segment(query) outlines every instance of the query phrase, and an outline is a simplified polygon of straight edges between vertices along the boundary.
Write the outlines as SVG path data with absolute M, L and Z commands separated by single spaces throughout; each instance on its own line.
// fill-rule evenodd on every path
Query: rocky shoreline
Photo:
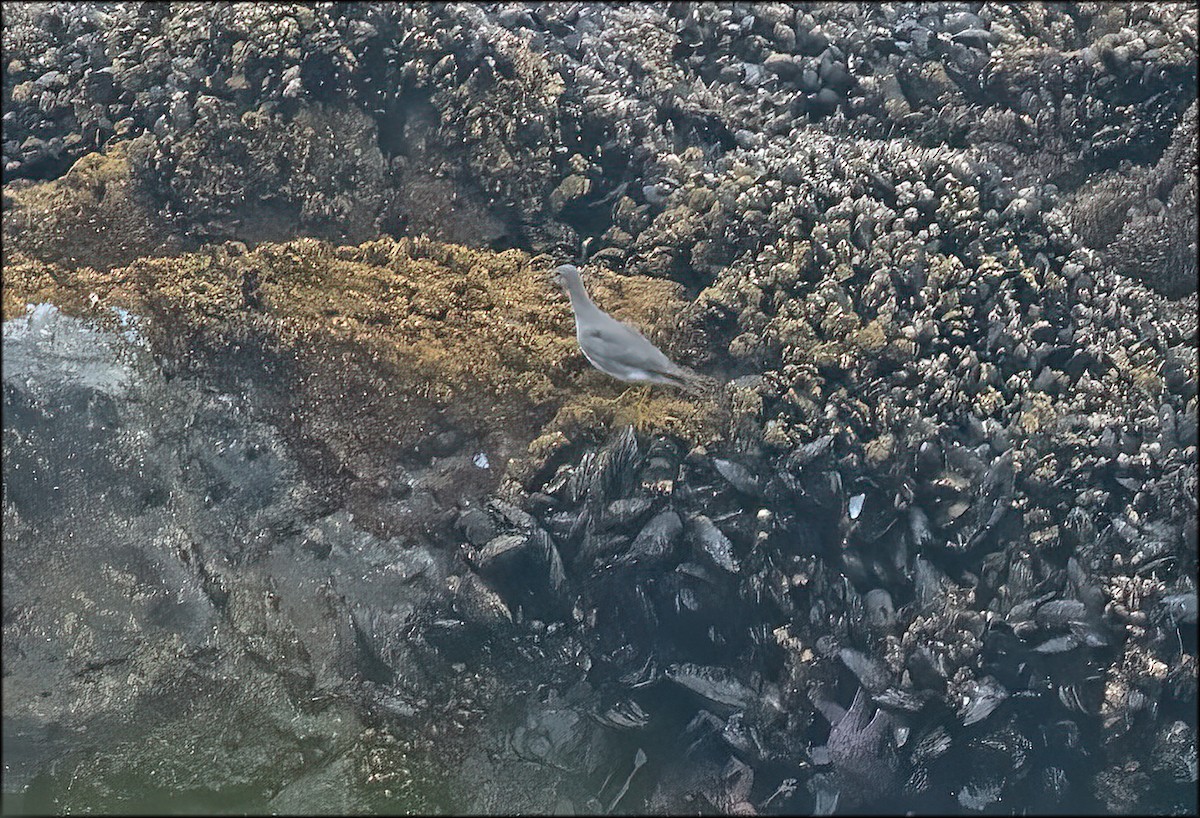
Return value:
M 482 4 L 6 4 L 4 15 L 4 804 L 14 811 L 585 812 L 1196 811 L 1197 552 L 1196 11 L 1186 4 Z M 573 343 L 568 306 L 546 278 L 557 262 L 582 257 L 596 300 L 723 385 L 711 398 L 631 393 L 588 367 Z

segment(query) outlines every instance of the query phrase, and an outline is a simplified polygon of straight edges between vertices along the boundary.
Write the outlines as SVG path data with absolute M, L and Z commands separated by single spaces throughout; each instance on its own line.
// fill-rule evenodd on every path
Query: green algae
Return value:
M 599 439 L 611 428 L 631 424 L 645 433 L 671 433 L 695 444 L 717 437 L 715 400 L 693 400 L 669 389 L 632 390 L 592 369 L 578 351 L 568 302 L 548 278 L 554 260 L 517 251 L 491 252 L 418 238 L 380 239 L 343 247 L 309 238 L 248 248 L 239 242 L 210 245 L 189 253 L 122 258 L 149 245 L 132 241 L 90 265 L 79 263 L 79 252 L 54 254 L 25 238 L 5 251 L 3 317 L 21 315 L 28 303 L 51 302 L 67 313 L 113 323 L 113 306 L 152 318 L 144 333 L 156 352 L 192 371 L 217 368 L 226 355 L 261 355 L 286 392 L 303 436 L 321 438 L 339 459 L 365 469 L 377 444 L 410 446 L 447 428 L 493 441 L 501 460 L 530 458 L 529 441 L 559 432 L 572 439 Z M 621 276 L 599 267 L 585 271 L 596 300 L 623 320 L 634 322 L 670 351 L 672 324 L 685 306 L 678 285 L 661 279 Z M 80 160 L 67 178 L 20 191 L 25 203 L 89 195 L 98 208 L 107 198 L 95 194 L 97 178 L 121 185 L 123 208 L 136 197 L 121 172 L 122 153 Z M 139 211 L 127 208 L 122 218 L 134 225 Z M 135 236 L 150 235 L 149 220 Z

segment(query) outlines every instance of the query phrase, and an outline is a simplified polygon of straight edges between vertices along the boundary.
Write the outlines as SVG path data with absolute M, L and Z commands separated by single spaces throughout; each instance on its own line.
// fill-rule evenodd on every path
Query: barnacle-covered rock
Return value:
M 1105 173 L 1093 183 L 1077 192 L 1071 214 L 1080 235 L 1089 246 L 1104 252 L 1107 262 L 1115 272 L 1136 278 L 1168 296 L 1178 297 L 1195 291 L 1197 275 L 1196 264 L 1196 177 L 1191 171 L 1197 163 L 1197 107 L 1193 100 L 1176 127 L 1166 150 L 1153 168 L 1132 166 Z
M 43 298 L 102 321 L 110 305 L 149 314 L 154 351 L 186 372 L 213 372 L 267 349 L 256 383 L 284 383 L 271 414 L 324 480 L 321 496 L 379 537 L 424 538 L 460 558 L 458 586 L 409 630 L 400 610 L 355 610 L 370 712 L 419 715 L 385 680 L 413 645 L 454 661 L 455 691 L 480 677 L 504 700 L 519 675 L 477 665 L 508 658 L 546 691 L 577 671 L 597 683 L 566 705 L 549 697 L 530 707 L 517 754 L 508 738 L 471 755 L 466 774 L 509 781 L 481 787 L 474 808 L 632 810 L 640 806 L 801 811 L 881 795 L 912 809 L 1057 808 L 1088 791 L 1111 809 L 1190 806 L 1176 785 L 1177 708 L 1195 704 L 1196 431 L 1195 210 L 1195 18 L 1184 4 L 1021 6 L 707 4 L 484 6 L 471 5 L 93 6 L 53 3 L 18 6 L 4 19 L 5 316 Z M 621 389 L 586 366 L 570 340 L 568 313 L 539 279 L 543 259 L 450 247 L 420 236 L 591 260 L 598 300 L 666 336 L 673 353 L 731 381 L 706 404 Z M 847 700 L 861 685 L 881 709 L 867 754 L 820 773 L 805 764 L 804 747 L 823 740 L 805 692 L 816 684 Z M 605 732 L 672 731 L 668 762 L 650 747 L 610 756 Z M 272 646 L 284 631 L 254 620 L 242 588 L 234 605 L 248 643 Z M 333 531 L 310 525 L 301 550 L 319 564 L 342 558 Z M 470 719 L 431 719 L 442 752 Z M 886 769 L 849 796 L 838 783 L 880 762 Z M 950 747 L 977 760 L 981 774 L 954 767 Z M 228 456 L 203 460 L 206 476 L 229 468 Z M 214 238 L 238 240 L 157 261 Z M 394 582 L 420 567 L 397 558 Z M 349 246 L 293 240 L 295 230 Z M 565 758 L 579 787 L 552 771 Z
M 297 225 L 308 235 L 355 243 L 379 236 L 379 222 L 397 218 L 389 209 L 390 195 L 384 186 L 386 165 L 375 123 L 358 109 L 316 103 L 288 116 L 268 105 L 244 112 L 237 103 L 204 94 L 196 100 L 197 124 L 170 138 L 147 135 L 132 143 L 129 156 L 135 172 L 176 223 L 198 224 L 210 238 L 255 241 L 287 238 Z
M 196 244 L 180 231 L 173 231 L 148 194 L 138 183 L 129 162 L 129 143 L 117 143 L 103 153 L 92 153 L 82 157 L 61 177 L 52 182 L 28 186 L 6 195 L 3 229 L 5 253 L 20 251 L 33 258 L 70 267 L 82 264 L 104 271 L 130 263 L 138 257 L 175 254 Z

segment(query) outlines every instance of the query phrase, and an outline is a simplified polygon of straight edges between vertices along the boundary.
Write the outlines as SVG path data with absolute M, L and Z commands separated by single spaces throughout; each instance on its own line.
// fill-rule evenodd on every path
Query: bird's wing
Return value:
M 677 375 L 681 370 L 636 329 L 607 316 L 602 317 L 608 320 L 597 320 L 580 332 L 580 343 L 593 356 L 620 363 L 625 366 L 670 375 Z

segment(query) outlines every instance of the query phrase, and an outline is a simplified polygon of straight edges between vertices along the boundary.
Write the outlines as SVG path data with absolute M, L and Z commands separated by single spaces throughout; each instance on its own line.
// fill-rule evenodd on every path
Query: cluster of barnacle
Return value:
M 763 758 L 833 768 L 811 786 L 822 806 L 856 788 L 860 743 L 895 773 L 869 777 L 922 799 L 950 790 L 964 809 L 979 809 L 1022 788 L 1052 804 L 1088 782 L 1050 757 L 1080 752 L 1080 732 L 1112 737 L 1108 771 L 1126 769 L 1143 741 L 1162 775 L 1189 777 L 1176 726 L 1155 708 L 1195 701 L 1196 338 L 1195 318 L 1173 319 L 1160 299 L 1115 274 L 1195 261 L 1186 232 L 1194 113 L 1136 196 L 1123 186 L 1117 207 L 1059 207 L 1053 174 L 1064 186 L 1117 155 L 1164 142 L 1194 87 L 1195 23 L 1182 6 L 986 6 L 972 11 L 939 5 L 822 7 L 709 3 L 677 6 L 402 7 L 92 6 L 47 3 L 20 9 L 5 27 L 5 177 L 41 175 L 114 137 L 144 135 L 134 162 L 170 206 L 232 234 L 246 198 L 298 213 L 304 230 L 347 221 L 355 234 L 391 213 L 385 167 L 406 185 L 414 168 L 478 190 L 487 207 L 514 214 L 532 248 L 572 245 L 576 232 L 598 235 L 594 257 L 707 286 L 689 320 L 716 358 L 762 376 L 752 385 L 764 444 L 741 464 L 657 441 L 648 454 L 628 435 L 552 468 L 523 508 L 501 503 L 463 516 L 471 569 L 454 588 L 454 615 L 437 622 L 574 633 L 597 679 L 628 695 L 671 684 L 695 695 L 712 767 L 737 782 L 714 806 L 742 806 L 750 797 L 744 767 L 764 770 Z M 649 708 L 625 698 L 599 715 L 622 729 L 641 729 Z M 997 774 L 973 779 L 949 764 L 951 746 L 975 753 Z M 822 739 L 808 717 L 816 706 L 833 724 L 825 753 L 806 759 L 803 748 Z M 1116 779 L 1105 773 L 1095 787 L 1106 806 L 1128 806 Z M 785 808 L 797 794 L 782 784 L 758 805 Z M 888 716 L 876 721 L 864 700 L 843 708 L 859 685 Z M 844 131 L 878 138 L 909 134 L 927 146 L 846 137 Z M 1120 263 L 1106 271 L 1072 231 Z M 333 104 L 342 93 L 371 116 Z M 975 152 L 936 146 L 978 142 Z
M 307 234 L 348 241 L 363 241 L 378 235 L 376 221 L 386 208 L 390 197 L 383 179 L 384 159 L 377 146 L 374 125 L 363 113 L 317 104 L 289 118 L 268 105 L 243 113 L 235 103 L 210 96 L 199 99 L 193 111 L 197 126 L 188 130 L 134 140 L 130 156 L 137 173 L 166 204 L 163 213 L 214 238 L 283 238 L 290 235 L 293 220 L 303 225 Z M 344 187 L 346 180 L 354 180 L 354 195 Z
M 1069 204 L 1069 212 L 1076 230 L 1086 244 L 1102 253 L 1110 269 L 1138 279 L 1168 296 L 1183 296 L 1194 289 L 1196 278 L 1196 178 L 1193 172 L 1197 159 L 1197 104 L 1193 101 L 1180 120 L 1162 157 L 1154 167 L 1137 167 L 1124 162 L 1118 169 L 1106 172 L 1074 193 Z
M 732 151 L 714 163 L 693 149 L 661 161 L 673 176 L 642 203 L 619 193 L 616 226 L 627 233 L 630 265 L 666 275 L 685 267 L 716 277 L 691 319 L 742 368 L 758 371 L 766 460 L 780 464 L 810 441 L 836 441 L 843 467 L 854 480 L 881 483 L 825 508 L 867 509 L 860 525 L 789 530 L 799 500 L 794 491 L 764 515 L 795 540 L 766 536 L 738 585 L 759 633 L 771 632 L 785 653 L 785 695 L 812 680 L 827 681 L 835 657 L 887 711 L 906 715 L 922 730 L 956 724 L 949 738 L 986 754 L 1004 746 L 1013 776 L 964 783 L 920 741 L 909 752 L 915 796 L 932 797 L 929 781 L 950 782 L 962 807 L 975 809 L 1018 790 L 1053 802 L 1091 783 L 1054 763 L 1030 764 L 1029 743 L 1046 759 L 1052 743 L 1021 715 L 1049 711 L 1065 735 L 1106 728 L 1100 714 L 1105 691 L 1088 680 L 1110 675 L 1128 688 L 1147 676 L 1119 654 L 1138 640 L 1120 629 L 1104 585 L 1117 577 L 1147 576 L 1163 599 L 1195 562 L 1195 530 L 1184 521 L 1195 510 L 1195 391 L 1188 376 L 1195 325 L 1175 326 L 1161 299 L 1100 269 L 1093 255 L 1076 247 L 1050 188 L 1004 189 L 998 169 L 965 153 L 833 140 L 807 133 L 784 145 Z M 595 629 L 617 678 L 644 685 L 658 658 L 687 644 L 637 582 L 600 583 Z M 613 565 L 665 571 L 666 542 L 680 536 L 702 548 L 702 533 L 688 533 L 680 511 L 664 510 L 634 552 L 654 553 L 653 561 L 630 557 Z M 745 497 L 767 497 L 785 478 L 714 467 Z M 663 675 L 741 704 L 725 673 L 695 673 Z M 753 747 L 793 746 L 788 719 L 766 720 Z M 734 260 L 721 272 L 690 263 L 700 240 L 718 245 Z M 1195 656 L 1179 643 L 1174 677 L 1186 697 Z M 1098 540 L 1128 542 L 1129 556 L 1085 559 Z M 858 622 L 889 620 L 898 613 L 894 633 L 872 639 Z M 1005 703 L 1011 717 L 986 735 L 977 728 Z M 1152 686 L 1131 701 L 1146 713 L 1164 688 Z M 749 506 L 740 513 L 718 521 L 724 526 L 751 525 Z M 844 789 L 846 772 L 835 769 L 832 790 Z M 645 643 L 647 632 L 671 641 L 664 647 Z M 1169 631 L 1159 624 L 1151 631 L 1158 646 Z M 579 535 L 547 524 L 552 537 Z
M 243 102 L 243 111 L 265 101 L 295 97 L 305 81 L 316 86 L 332 85 L 339 63 L 338 55 L 362 41 L 355 23 L 299 4 L 266 12 L 247 7 L 197 8 L 83 7 L 65 3 L 52 3 L 15 11 L 4 30 L 6 52 L 13 55 L 5 75 L 5 97 L 14 92 L 12 119 L 16 132 L 33 132 L 25 141 L 53 132 L 58 144 L 32 144 L 12 150 L 5 146 L 5 177 L 54 175 L 46 170 L 50 158 L 68 164 L 84 152 L 98 149 L 112 139 L 130 137 L 148 131 L 160 137 L 188 130 L 197 120 L 196 107 L 205 94 Z
M 852 128 L 876 135 L 909 134 L 923 141 L 977 145 L 1019 181 L 1064 178 L 1080 165 L 1089 166 L 1128 151 L 1130 144 L 1155 145 L 1183 106 L 1196 81 L 1188 32 L 1196 28 L 1180 7 L 1115 9 L 1092 4 L 1071 13 L 1060 7 L 1023 8 L 1009 4 L 986 4 L 972 9 L 938 6 L 878 7 L 863 20 L 831 14 L 823 26 L 839 44 L 853 39 L 857 28 L 866 41 L 848 49 L 860 57 L 859 98 L 853 108 Z M 1172 85 L 1183 93 L 1159 93 Z
M 553 119 L 562 79 L 510 32 L 489 23 L 474 6 L 444 8 L 290 5 L 264 10 L 244 6 L 163 8 L 126 6 L 106 10 L 55 3 L 18 10 L 5 26 L 6 54 L 12 55 L 5 72 L 6 128 L 3 159 L 5 178 L 57 176 L 75 159 L 114 140 L 142 137 L 132 162 L 163 206 L 194 228 L 217 237 L 233 235 L 257 239 L 270 234 L 270 222 L 296 223 L 308 233 L 362 241 L 407 218 L 429 230 L 418 214 L 394 213 L 395 190 L 412 181 L 402 173 L 405 157 L 415 158 L 424 171 L 452 179 L 451 191 L 480 188 L 497 210 L 528 208 L 553 190 L 560 161 L 551 147 L 564 142 Z
M 598 447 L 579 450 L 530 480 L 520 507 L 501 501 L 463 512 L 459 521 L 468 565 L 453 608 L 438 627 L 463 627 L 571 640 L 573 661 L 597 687 L 592 716 L 612 730 L 639 733 L 678 717 L 680 691 L 691 715 L 679 740 L 687 764 L 712 774 L 687 786 L 717 809 L 855 808 L 891 799 L 932 808 L 983 809 L 1005 798 L 1054 808 L 1093 788 L 1081 734 L 1115 737 L 1114 718 L 1128 727 L 1169 699 L 1165 685 L 1185 699 L 1196 694 L 1178 683 L 1194 674 L 1195 652 L 1170 629 L 1195 627 L 1195 592 L 1163 552 L 1137 558 L 1141 574 L 1113 573 L 1121 526 L 1095 531 L 1091 513 L 1075 507 L 1062 535 L 1035 537 L 1050 514 L 1013 511 L 1016 485 L 1011 451 L 990 456 L 961 445 L 928 441 L 914 450 L 903 445 L 874 472 L 833 433 L 779 456 L 717 456 L 699 447 L 685 453 L 669 439 L 641 440 L 628 428 Z M 668 809 L 673 785 L 664 783 L 650 802 Z M 968 773 L 955 760 L 977 756 Z M 1156 536 L 1170 536 L 1165 526 L 1151 524 Z
M 152 143 L 144 169 L 167 206 L 235 211 L 258 203 L 314 210 L 300 221 L 311 233 L 329 232 L 329 221 L 357 221 L 355 233 L 378 224 L 438 232 L 438 218 L 423 218 L 421 203 L 389 208 L 388 193 L 403 197 L 423 173 L 448 180 L 445 195 L 489 210 L 536 250 L 577 247 L 580 235 L 600 234 L 613 219 L 607 208 L 658 208 L 682 182 L 658 166 L 682 145 L 695 145 L 711 156 L 797 136 L 806 118 L 831 131 L 886 136 L 913 134 L 926 141 L 975 143 L 1016 179 L 1035 179 L 1161 143 L 1194 86 L 1194 24 L 1180 5 L 1160 9 L 1085 7 L 1074 13 L 1052 7 L 1024 10 L 1001 4 L 969 10 L 938 5 L 800 8 L 778 3 L 680 4 L 663 8 L 572 5 L 487 7 L 282 6 L 267 12 L 247 7 L 86 7 L 51 2 L 15 12 L 7 26 L 5 178 L 52 176 L 89 149 L 144 133 Z M 298 145 L 312 129 L 293 125 L 292 119 L 320 103 L 351 110 L 311 114 L 356 135 L 342 155 L 308 156 Z M 638 249 L 649 266 L 678 273 L 680 262 Z M 287 176 L 300 177 L 278 203 L 265 195 Z M 175 174 L 228 180 L 211 188 L 175 180 Z M 616 251 L 639 233 L 626 226 L 609 238 Z M 697 248 L 719 265 L 724 247 Z M 354 113 L 366 115 L 375 133 L 362 133 Z M 173 144 L 194 131 L 194 142 L 185 149 Z
M 719 219 L 730 252 L 742 251 L 698 302 L 698 320 L 712 327 L 736 362 L 786 374 L 774 383 L 781 417 L 813 428 L 815 404 L 851 402 L 844 387 L 870 386 L 899 410 L 897 426 L 910 426 L 936 416 L 961 427 L 964 441 L 976 446 L 996 440 L 1002 448 L 1032 440 L 1043 450 L 1086 422 L 1084 434 L 1119 435 L 1130 452 L 1100 450 L 1099 467 L 1122 471 L 1147 467 L 1150 459 L 1194 445 L 1186 396 L 1176 390 L 1165 396 L 1156 365 L 1166 355 L 1187 355 L 1187 343 L 1153 330 L 1154 318 L 1133 316 L 1154 299 L 1097 271 L 1089 253 L 1074 248 L 1059 216 L 1033 189 L 1014 196 L 991 189 L 988 170 L 960 159 L 967 172 L 954 170 L 954 153 L 929 151 L 922 166 L 882 148 L 856 154 L 839 143 L 839 162 L 816 169 L 797 190 L 779 182 L 786 170 L 764 159 L 755 197 L 745 196 L 749 176 L 730 159 L 727 176 L 711 181 L 708 198 L 692 192 L 705 184 L 704 176 L 690 176 L 666 210 L 649 224 L 637 241 L 661 256 L 688 259 L 689 244 Z M 1029 464 L 1030 478 L 1084 491 L 1091 469 L 1075 470 L 1084 479 L 1069 487 L 1062 460 L 1090 458 L 1089 452 L 1042 452 Z M 1114 403 L 1136 405 L 1148 397 L 1168 403 L 1137 430 L 1104 421 Z M 806 241 L 777 240 L 742 249 L 738 237 L 777 236 L 807 217 L 812 223 Z M 814 154 L 827 147 L 820 137 L 792 144 L 802 167 L 808 142 Z M 1168 445 L 1154 439 L 1165 415 L 1176 432 Z M 688 201 L 715 201 L 701 213 L 690 211 Z M 724 197 L 734 205 L 714 217 L 713 212 Z M 1127 299 L 1110 297 L 1113 287 L 1128 293 Z M 811 197 L 825 216 L 808 211 Z M 889 175 L 878 172 L 880 164 L 895 168 Z M 939 173 L 936 162 L 952 166 Z
M 925 143 L 975 144 L 1023 187 L 1053 178 L 1067 182 L 1140 145 L 1152 150 L 1167 137 L 1195 82 L 1187 31 L 1195 27 L 1178 6 L 1153 13 L 1095 8 L 1073 15 L 1054 8 L 1025 11 L 989 5 L 975 11 L 937 6 L 795 9 L 778 4 L 699 5 L 670 8 L 666 14 L 585 9 L 572 5 L 506 24 L 532 31 L 562 25 L 578 26 L 577 40 L 546 39 L 547 59 L 562 70 L 581 103 L 567 107 L 585 141 L 579 152 L 587 161 L 596 206 L 627 195 L 634 205 L 660 209 L 660 164 L 683 144 L 700 145 L 710 158 L 737 147 L 753 150 L 798 137 L 805 112 L 819 120 L 836 109 L 825 130 L 876 136 L 915 135 Z M 610 239 L 623 257 L 633 231 L 623 225 Z M 1015 196 L 1015 210 L 1036 210 L 1038 196 Z M 667 174 L 666 193 L 685 181 Z M 1097 91 L 1120 87 L 1119 102 Z M 649 269 L 663 269 L 662 258 L 644 259 Z M 611 155 L 618 151 L 627 163 L 617 168 Z M 761 171 L 749 163 L 752 178 Z M 1092 45 L 1071 51 L 1081 41 Z
M 888 242 L 888 222 L 879 222 L 872 247 L 889 247 L 892 255 L 871 259 L 869 247 L 854 248 L 852 219 L 838 218 L 838 202 L 827 211 L 828 228 L 812 230 L 813 255 L 826 259 L 832 274 L 808 287 L 800 274 L 784 285 L 761 272 L 785 270 L 767 252 L 734 263 L 701 300 L 700 318 L 729 339 L 730 354 L 786 377 L 764 379 L 775 391 L 764 394 L 765 416 L 799 431 L 798 443 L 829 432 L 862 451 L 863 461 L 884 471 L 902 461 L 887 454 L 910 448 L 880 441 L 930 441 L 941 449 L 929 468 L 914 469 L 918 532 L 930 514 L 938 515 L 936 535 L 920 539 L 960 554 L 960 568 L 978 575 L 981 541 L 952 527 L 968 508 L 958 495 L 981 485 L 986 465 L 1010 451 L 1017 482 L 992 508 L 1011 505 L 1019 514 L 1020 527 L 997 539 L 1011 548 L 1024 537 L 1033 556 L 1063 572 L 1063 555 L 1090 544 L 1067 530 L 1081 513 L 1106 532 L 1121 533 L 1124 508 L 1155 520 L 1153 538 L 1136 529 L 1125 538 L 1133 556 L 1102 569 L 1109 576 L 1141 571 L 1168 585 L 1187 575 L 1195 558 L 1195 467 L 1195 395 L 1178 374 L 1168 383 L 1164 361 L 1181 370 L 1193 359 L 1194 328 L 1174 328 L 1161 301 L 1101 270 L 1086 252 L 1067 249 L 1060 224 L 1045 218 L 1042 249 L 1030 253 L 1038 208 L 1024 192 L 997 213 L 955 205 L 951 184 L 939 190 L 948 201 L 926 227 L 901 226 L 900 241 Z M 1064 629 L 1045 632 L 1033 650 L 1046 655 L 1104 653 L 1111 644 L 1095 624 L 1099 605 L 1071 597 L 1065 610 L 1083 612 Z M 944 661 L 970 661 L 979 634 L 963 628 L 941 637 L 917 618 L 912 644 L 950 643 L 961 653 Z M 903 354 L 875 356 L 855 348 L 864 327 L 877 322 L 887 346 L 903 344 Z M 1000 577 L 989 593 L 1028 596 L 1065 593 L 1061 579 L 1053 590 Z M 988 235 L 977 247 L 947 254 L 943 239 L 960 247 L 974 240 L 972 233 Z M 968 214 L 964 224 L 943 220 L 950 209 Z M 1041 614 L 1048 623 L 1068 614 L 1051 606 Z M 863 394 L 872 396 L 873 416 L 856 405 Z M 1108 672 L 1126 681 L 1131 672 L 1118 662 Z M 1188 651 L 1178 652 L 1181 677 L 1189 673 Z M 885 179 L 894 190 L 924 181 Z M 780 222 L 794 212 L 785 197 L 780 204 Z M 965 200 L 989 202 L 986 189 Z M 1154 701 L 1161 691 L 1155 687 L 1140 702 Z M 879 162 L 854 173 L 864 179 Z M 1086 674 L 1086 666 L 1073 666 L 1067 674 Z M 992 229 L 971 228 L 971 216 Z M 820 190 L 824 180 L 819 176 L 808 183 Z M 1163 556 L 1181 554 L 1179 566 Z M 856 266 L 855 252 L 870 261 Z

